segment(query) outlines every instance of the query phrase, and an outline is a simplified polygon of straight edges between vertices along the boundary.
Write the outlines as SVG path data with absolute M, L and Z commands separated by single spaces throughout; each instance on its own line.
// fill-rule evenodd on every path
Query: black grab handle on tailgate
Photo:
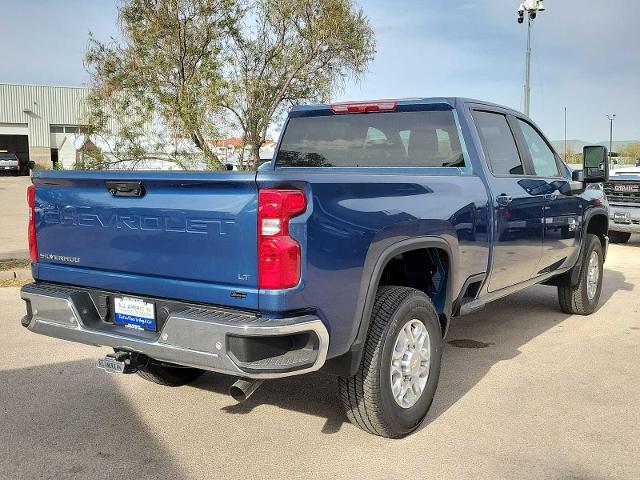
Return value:
M 139 181 L 121 182 L 123 181 L 107 181 L 105 182 L 107 190 L 115 197 L 117 196 L 128 197 L 141 197 L 145 195 L 146 191 L 145 187 L 143 183 Z

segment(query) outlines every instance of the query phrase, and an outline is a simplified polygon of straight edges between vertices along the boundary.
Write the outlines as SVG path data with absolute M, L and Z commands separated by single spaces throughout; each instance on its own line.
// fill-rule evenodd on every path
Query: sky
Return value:
M 359 5 L 371 21 L 376 37 L 377 53 L 366 74 L 356 81 L 350 81 L 334 100 L 446 96 L 465 96 L 494 102 L 522 110 L 526 27 L 516 22 L 517 0 L 358 0 Z M 594 142 L 609 139 L 609 125 L 606 114 L 615 113 L 614 140 L 640 140 L 640 31 L 638 27 L 637 0 L 600 1 L 594 0 L 545 0 L 546 11 L 539 14 L 533 28 L 531 116 L 552 141 L 564 138 L 564 108 L 567 107 L 567 138 Z M 82 62 L 90 30 L 100 41 L 118 35 L 117 2 L 109 0 L 0 0 L 0 83 L 20 83 L 58 85 L 85 85 L 89 79 Z

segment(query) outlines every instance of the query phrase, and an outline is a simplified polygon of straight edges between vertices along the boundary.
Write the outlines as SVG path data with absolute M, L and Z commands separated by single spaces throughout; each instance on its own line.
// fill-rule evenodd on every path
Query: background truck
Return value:
M 29 175 L 30 171 L 34 168 L 35 162 L 19 157 L 17 154 L 4 150 L 0 150 L 0 172 L 5 172 L 17 175 Z
M 438 381 L 444 338 L 451 318 L 478 310 L 486 303 L 540 282 L 557 286 L 561 310 L 570 314 L 591 314 L 598 305 L 608 238 L 609 209 L 602 190 L 586 188 L 587 183 L 607 180 L 606 148 L 585 147 L 585 171 L 571 173 L 536 126 L 519 112 L 488 103 L 457 98 L 362 102 L 293 107 L 272 161 L 257 172 L 35 172 L 27 195 L 31 214 L 29 241 L 35 283 L 22 287 L 27 313 L 22 322 L 30 331 L 77 342 L 112 347 L 115 351 L 98 361 L 98 366 L 111 372 L 133 373 L 165 385 L 187 384 L 207 370 L 239 377 L 230 392 L 242 401 L 264 380 L 322 370 L 338 377 L 340 395 L 350 420 L 370 433 L 397 438 L 416 430 L 431 405 Z
M 625 243 L 629 241 L 631 234 L 636 233 L 640 234 L 640 169 L 626 169 L 611 176 L 608 182 L 604 183 L 604 189 L 610 205 L 610 231 L 609 235 L 612 242 L 617 243 Z
M 0 150 L 0 172 L 4 172 L 9 173 L 16 175 L 21 171 L 19 158 L 15 154 Z

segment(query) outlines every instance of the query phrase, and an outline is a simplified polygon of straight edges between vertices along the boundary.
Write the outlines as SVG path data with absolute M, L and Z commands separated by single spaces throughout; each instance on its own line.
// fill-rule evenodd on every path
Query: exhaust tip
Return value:
M 240 388 L 234 385 L 232 385 L 229 390 L 229 393 L 236 402 L 240 403 L 244 402 L 247 398 L 247 397 L 244 391 Z
M 229 389 L 229 393 L 236 402 L 241 403 L 247 400 L 263 382 L 262 380 L 238 379 Z

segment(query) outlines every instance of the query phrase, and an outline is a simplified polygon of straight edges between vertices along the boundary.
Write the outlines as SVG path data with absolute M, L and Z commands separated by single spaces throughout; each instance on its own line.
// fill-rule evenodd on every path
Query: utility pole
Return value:
M 530 96 L 531 64 L 531 36 L 532 20 L 530 14 L 528 17 L 527 41 L 526 54 L 525 79 L 524 90 L 524 111 L 525 115 L 529 116 L 530 112 Z
M 530 113 L 531 69 L 531 37 L 533 22 L 537 16 L 537 13 L 545 10 L 543 0 L 526 0 L 519 5 L 517 22 L 521 24 L 524 22 L 524 17 L 526 12 L 528 21 L 527 36 L 526 62 L 525 69 L 524 100 L 524 112 L 528 117 Z
M 612 155 L 612 151 L 613 151 L 612 147 L 613 129 L 613 123 L 616 117 L 616 114 L 615 114 L 606 115 L 610 122 L 610 132 L 609 153 L 609 164 L 611 168 Z

